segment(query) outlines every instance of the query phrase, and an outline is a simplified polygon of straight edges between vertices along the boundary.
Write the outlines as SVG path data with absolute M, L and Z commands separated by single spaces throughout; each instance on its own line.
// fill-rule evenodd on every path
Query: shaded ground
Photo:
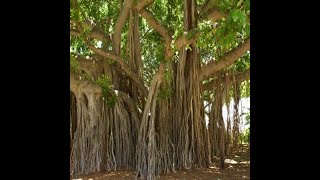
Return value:
M 175 173 L 170 173 L 168 174 L 164 173 L 160 175 L 160 180 L 179 180 L 177 179 L 188 180 L 208 179 L 217 180 L 229 180 L 246 179 L 250 179 L 250 151 L 248 146 L 245 145 L 237 151 L 233 153 L 232 157 L 226 157 L 236 161 L 240 163 L 231 165 L 224 170 L 219 170 L 218 165 L 219 160 L 217 159 L 212 162 L 218 167 L 212 167 L 204 169 L 180 170 Z M 81 176 L 76 180 L 116 180 L 120 179 L 121 180 L 134 179 L 136 173 L 132 171 L 115 171 L 117 172 L 96 173 L 86 176 Z M 72 179 L 75 180 L 77 179 Z

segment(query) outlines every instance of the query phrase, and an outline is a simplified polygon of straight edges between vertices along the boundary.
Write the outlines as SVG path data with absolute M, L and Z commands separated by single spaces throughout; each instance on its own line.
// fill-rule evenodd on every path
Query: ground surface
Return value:
M 218 165 L 218 160 L 214 161 L 214 163 L 217 167 L 213 167 L 204 169 L 180 170 L 175 173 L 170 173 L 168 174 L 164 173 L 160 175 L 160 180 L 179 180 L 177 179 L 188 180 L 208 179 L 217 180 L 229 180 L 246 179 L 250 179 L 250 148 L 246 145 L 245 145 L 237 151 L 233 153 L 232 157 L 228 157 L 238 162 L 239 163 L 230 166 L 224 170 L 219 170 Z M 76 180 L 116 180 L 120 179 L 121 180 L 134 179 L 136 173 L 132 171 L 117 171 L 115 172 L 97 173 L 86 176 L 81 176 Z

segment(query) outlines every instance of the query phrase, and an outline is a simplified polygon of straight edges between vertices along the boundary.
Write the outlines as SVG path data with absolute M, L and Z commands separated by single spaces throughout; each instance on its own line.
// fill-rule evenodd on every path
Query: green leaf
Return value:
M 246 35 L 249 35 L 250 33 L 250 26 L 245 26 L 245 31 Z
M 234 22 L 237 22 L 238 18 L 239 20 L 238 12 L 239 11 L 235 10 L 231 12 L 231 16 Z
M 216 33 L 217 29 L 215 28 L 211 30 L 211 33 L 214 34 Z
M 190 45 L 191 44 L 187 44 L 185 48 L 187 50 L 193 51 L 192 50 L 192 49 Z
M 224 36 L 225 28 L 226 27 L 222 27 L 218 29 L 217 29 L 216 33 L 216 37 L 220 37 Z
M 244 3 L 244 8 L 246 11 L 250 10 L 250 0 L 246 0 Z
M 72 71 L 77 73 L 79 70 L 79 66 L 78 62 L 75 57 L 70 54 L 70 68 Z
M 240 11 L 239 12 L 238 14 L 239 18 L 239 23 L 243 26 L 241 27 L 245 27 L 246 21 L 246 14 L 244 12 Z
M 243 0 L 241 0 L 237 3 L 237 7 L 238 7 L 242 4 Z

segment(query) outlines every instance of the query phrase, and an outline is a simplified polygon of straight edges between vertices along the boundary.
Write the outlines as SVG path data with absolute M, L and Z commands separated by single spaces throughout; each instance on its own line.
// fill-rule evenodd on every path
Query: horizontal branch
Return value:
M 105 50 L 98 48 L 94 47 L 96 46 L 90 45 L 88 43 L 88 46 L 91 50 L 97 54 L 106 58 L 109 59 L 113 60 L 119 63 L 120 65 L 122 62 L 122 61 L 120 57 L 115 55 L 113 52 Z
M 78 79 L 78 74 L 76 74 L 71 71 L 70 72 L 70 91 L 72 91 L 76 96 L 77 97 L 81 97 L 79 96 L 83 93 L 93 93 L 97 95 L 102 95 L 102 88 L 96 84 L 93 83 L 87 80 L 82 80 Z
M 79 31 L 74 29 L 70 29 L 70 35 L 75 36 L 80 36 L 80 32 Z
M 96 29 L 92 31 L 86 36 L 89 38 L 97 39 L 98 40 L 103 41 L 110 42 L 110 36 L 109 36 L 103 32 L 97 29 Z M 71 29 L 70 31 L 70 35 L 73 36 L 79 36 L 81 35 L 80 31 L 79 31 L 75 29 Z
M 201 21 L 202 20 L 211 20 L 212 22 L 216 22 L 218 20 L 226 17 L 227 15 L 228 14 L 221 12 L 223 11 L 220 11 L 218 7 L 214 7 L 210 9 L 207 14 L 204 18 L 200 18 L 199 20 Z
M 251 38 L 247 39 L 242 43 L 238 45 L 238 47 L 226 53 L 218 62 L 212 61 L 206 65 L 202 67 L 200 73 L 199 78 L 201 82 L 206 79 L 210 77 L 215 73 L 231 65 L 237 60 L 241 57 L 248 51 L 250 50 L 250 39 Z
M 193 44 L 196 42 L 195 38 L 196 40 L 197 35 L 199 35 L 199 33 L 198 33 L 194 36 L 196 36 L 196 37 L 195 37 L 188 39 L 187 36 L 184 35 L 179 37 L 179 39 L 178 37 L 174 43 L 174 45 L 176 49 L 180 49 L 185 46 L 189 44 Z
M 72 91 L 76 96 L 77 97 L 83 93 L 87 94 L 91 94 L 92 93 L 96 95 L 102 95 L 102 89 L 100 86 L 93 82 L 85 79 L 79 79 L 79 75 L 73 72 L 70 72 L 70 91 Z M 137 118 L 139 117 L 137 112 L 138 112 L 136 107 L 133 101 L 128 94 L 118 90 L 117 89 L 115 93 L 115 89 L 112 88 L 111 91 L 112 94 L 114 94 L 118 95 L 128 106 L 131 114 L 132 112 Z
M 103 71 L 103 64 L 102 66 L 103 61 L 94 58 L 88 59 L 85 58 L 80 56 L 78 56 L 75 58 L 78 64 L 79 65 L 78 70 L 80 70 L 80 72 L 83 70 L 91 77 L 95 78 L 101 75 Z
M 246 69 L 248 70 L 243 71 L 245 72 L 237 73 L 235 76 L 236 81 L 238 82 L 242 82 L 250 79 L 250 69 Z M 206 91 L 212 90 L 215 83 L 215 80 L 211 81 L 209 83 L 203 84 L 203 91 L 204 91 L 208 90 Z M 226 78 L 225 76 L 222 81 L 225 81 L 226 79 L 227 78 L 231 79 L 230 75 L 229 74 Z M 232 81 L 229 81 L 230 84 L 232 84 Z
M 153 2 L 155 0 L 143 0 L 141 1 L 137 4 L 135 8 L 136 8 L 137 11 L 139 11 Z
M 97 54 L 106 58 L 109 59 L 116 61 L 124 71 L 127 76 L 131 79 L 132 79 L 136 86 L 142 91 L 146 98 L 147 94 L 148 96 L 148 91 L 143 82 L 139 77 L 140 76 L 136 75 L 126 63 L 126 62 L 122 60 L 119 56 L 117 56 L 110 52 L 97 48 L 92 45 L 88 45 L 88 46 L 91 50 Z

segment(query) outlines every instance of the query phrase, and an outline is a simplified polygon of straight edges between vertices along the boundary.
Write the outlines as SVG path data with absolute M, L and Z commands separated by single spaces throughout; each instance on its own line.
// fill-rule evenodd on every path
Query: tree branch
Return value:
M 200 17 L 199 19 L 200 21 L 205 20 L 210 20 L 214 22 L 217 21 L 217 20 L 227 16 L 227 13 L 225 13 L 219 10 L 219 9 L 216 5 L 217 3 L 213 0 L 206 0 L 206 1 L 203 5 L 200 10 Z
M 250 38 L 248 38 L 242 43 L 238 45 L 238 47 L 228 52 L 222 57 L 220 61 L 216 62 L 212 60 L 212 62 L 202 67 L 201 70 L 199 77 L 199 78 L 201 82 L 211 76 L 215 73 L 231 65 L 238 59 L 244 55 L 249 49 L 250 51 Z
M 152 14 L 151 12 L 145 9 L 143 9 L 140 11 L 140 15 L 148 22 L 150 26 L 160 34 L 164 39 L 167 45 L 171 43 L 171 38 L 169 34 L 169 31 L 161 24 L 160 24 Z
M 120 91 L 118 91 L 118 95 L 128 106 L 130 112 L 133 117 L 134 115 L 136 119 L 140 119 L 141 117 L 141 113 L 139 113 L 139 112 L 134 101 L 133 100 L 129 95 L 124 92 Z
M 94 59 L 96 58 L 87 59 L 83 57 L 79 56 L 78 56 L 75 58 L 78 63 L 79 67 L 79 70 L 83 70 L 89 75 L 92 77 L 96 78 L 98 76 L 102 74 L 102 61 L 100 60 Z
M 214 2 L 213 0 L 206 0 L 206 3 L 205 1 L 202 7 L 201 6 L 200 13 L 203 14 L 204 14 L 210 9 Z
M 200 35 L 200 33 L 198 32 L 194 34 L 193 37 L 188 39 L 187 36 L 188 35 L 183 35 L 176 39 L 174 43 L 175 48 L 180 49 L 188 44 L 192 44 L 196 42 L 197 37 L 201 36 Z M 199 19 L 201 21 L 206 20 L 210 20 L 214 22 L 222 18 L 227 16 L 227 14 L 222 12 L 217 8 L 219 7 L 215 7 L 211 8 L 206 16 Z M 206 11 L 212 6 L 212 2 L 210 0 L 205 3 L 205 5 L 201 9 Z M 202 12 L 202 14 L 207 14 L 204 12 Z M 186 32 L 189 33 L 191 32 Z
M 118 56 L 120 53 L 120 49 L 121 37 L 121 33 L 124 26 L 129 13 L 129 9 L 132 8 L 133 2 L 133 0 L 125 0 L 120 12 L 119 16 L 115 25 L 115 31 L 113 41 L 113 45 L 114 51 Z
M 87 36 L 89 38 L 97 39 L 101 41 L 111 42 L 110 41 L 110 36 L 109 36 L 102 31 L 95 28 L 93 28 L 95 29 L 91 31 Z M 71 29 L 70 31 L 70 35 L 73 36 L 79 36 L 81 35 L 80 31 L 79 31 L 75 29 Z
M 178 37 L 174 43 L 175 48 L 180 49 L 185 46 L 189 44 L 193 44 L 197 41 L 195 40 L 196 38 L 199 34 L 198 32 L 195 36 L 195 37 L 189 39 L 184 35 L 179 37 L 179 39 Z
M 164 38 L 166 45 L 166 56 L 170 58 L 173 54 L 173 49 L 169 46 L 171 43 L 172 38 L 171 37 L 169 31 L 163 25 L 158 22 L 151 12 L 142 8 L 144 7 L 154 1 L 152 0 L 144 0 L 139 3 L 136 7 L 136 9 L 140 11 L 140 15 L 145 19 L 151 27 L 155 30 Z M 180 49 L 188 44 L 192 44 L 196 42 L 196 36 L 197 38 L 200 34 L 200 33 L 196 33 L 192 38 L 188 39 L 186 35 L 182 35 L 181 37 L 177 38 L 175 42 L 174 43 L 175 48 Z M 225 14 L 220 12 L 216 7 L 211 10 L 206 18 L 208 18 L 215 21 L 225 16 Z M 206 8 L 210 8 L 210 6 L 206 6 Z
M 155 0 L 143 0 L 139 2 L 136 6 L 137 7 L 135 7 L 138 12 L 146 6 L 147 6 L 153 2 Z
M 113 60 L 117 62 L 119 66 L 123 69 L 124 72 L 134 83 L 142 92 L 145 97 L 147 97 L 148 93 L 148 89 L 147 88 L 144 84 L 142 79 L 140 79 L 138 75 L 136 75 L 128 65 L 121 58 L 121 57 L 117 55 L 120 53 L 121 32 L 125 23 L 127 17 L 129 13 L 129 9 L 132 8 L 133 2 L 133 0 L 125 0 L 125 1 L 115 26 L 114 41 L 113 41 L 115 55 L 113 52 L 112 52 L 94 47 L 96 46 L 91 45 L 89 41 L 85 39 L 85 43 L 86 41 L 88 47 L 95 53 L 105 58 Z M 77 24 L 80 32 L 74 31 L 73 30 L 71 34 L 75 35 L 82 34 L 83 34 L 82 24 L 78 23 Z M 100 37 L 101 35 L 98 31 L 94 31 L 88 34 L 91 34 L 87 37 L 91 36 L 96 37 Z
M 100 95 L 102 94 L 102 90 L 101 87 L 89 81 L 85 80 L 78 80 L 78 75 L 70 71 L 70 91 L 72 91 L 77 97 L 82 93 L 92 93 Z
M 205 20 L 211 20 L 212 22 L 216 22 L 217 20 L 222 19 L 222 18 L 227 16 L 227 14 L 222 12 L 223 11 L 220 11 L 218 7 L 214 7 L 210 9 L 205 17 L 199 19 L 200 21 Z
M 171 35 L 170 37 L 170 32 L 164 26 L 158 22 L 151 12 L 145 9 L 142 9 L 140 12 L 140 14 L 148 23 L 151 27 L 155 30 L 164 38 L 165 42 L 165 57 L 166 59 L 170 59 L 173 55 L 173 50 L 170 45 L 172 40 Z
M 146 98 L 148 94 L 148 91 L 143 82 L 139 77 L 139 76 L 134 73 L 131 69 L 120 57 L 115 55 L 111 52 L 107 51 L 97 48 L 92 45 L 88 45 L 89 48 L 94 52 L 99 55 L 112 60 L 116 61 L 121 67 L 124 71 L 127 76 L 131 79 L 132 79 L 136 86 L 142 91 L 145 96 Z
M 79 31 L 74 29 L 70 29 L 70 35 L 73 36 L 80 36 L 80 32 Z
M 237 82 L 242 82 L 250 79 L 250 69 L 248 69 L 243 72 L 239 73 L 235 75 L 235 78 Z M 209 83 L 203 84 L 203 91 L 208 91 L 212 90 L 215 83 L 215 80 L 211 81 Z M 224 77 L 223 81 L 227 80 L 226 79 L 226 78 L 231 78 L 229 74 L 228 76 L 229 77 L 225 77 Z M 229 81 L 230 84 L 232 84 L 232 81 Z

